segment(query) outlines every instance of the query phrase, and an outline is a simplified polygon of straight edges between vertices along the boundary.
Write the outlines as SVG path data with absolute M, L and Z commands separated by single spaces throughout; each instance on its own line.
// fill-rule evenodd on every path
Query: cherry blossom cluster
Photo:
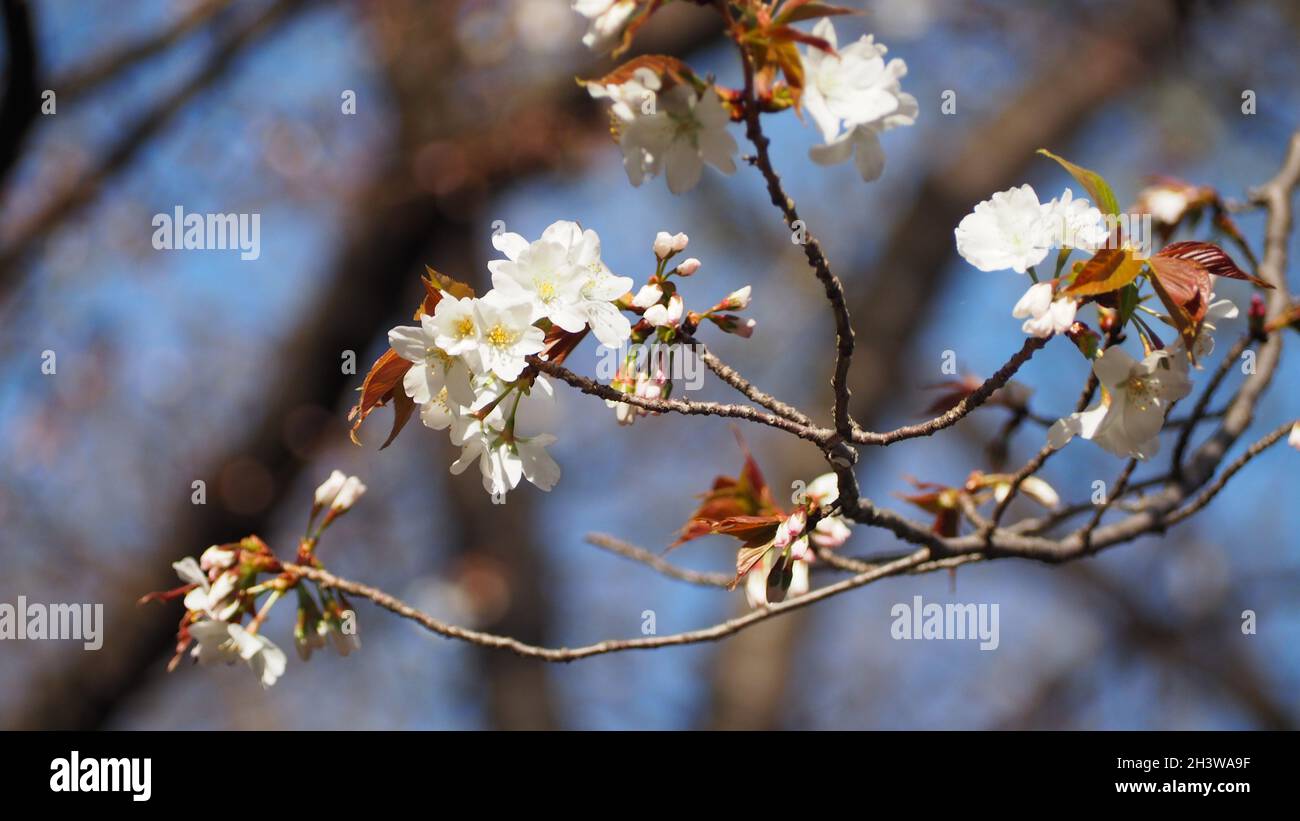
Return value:
M 740 93 L 699 77 L 689 67 L 669 57 L 637 58 L 605 77 L 585 82 L 592 97 L 609 101 L 613 130 L 621 148 L 628 180 L 637 187 L 647 178 L 663 174 L 672 193 L 681 194 L 697 186 L 706 164 L 727 175 L 734 173 L 737 143 L 726 127 L 741 116 Z M 810 34 L 798 36 L 808 47 L 788 57 L 799 62 L 799 71 L 786 70 L 787 86 L 767 89 L 765 101 L 773 109 L 803 105 L 825 141 L 810 150 L 811 159 L 822 165 L 835 165 L 852 159 L 864 182 L 880 178 L 886 162 L 879 135 L 891 129 L 914 124 L 920 110 L 914 97 L 900 89 L 907 65 L 900 59 L 884 59 L 888 49 L 869 34 L 841 48 L 832 21 L 823 17 Z M 594 48 L 609 48 L 632 22 L 637 3 L 578 0 L 573 7 L 592 21 L 585 43 Z
M 292 589 L 299 603 L 294 633 L 296 651 L 304 661 L 330 640 L 343 657 L 361 646 L 353 609 L 340 592 L 316 586 L 314 593 L 307 582 L 288 570 L 261 539 L 253 535 L 234 543 L 210 546 L 196 559 L 190 556 L 172 564 L 183 585 L 172 590 L 148 594 L 141 601 L 183 599 L 185 610 L 179 625 L 176 652 L 167 669 L 174 670 L 185 655 L 201 665 L 246 663 L 264 688 L 273 685 L 286 669 L 286 653 L 260 631 L 274 605 Z M 367 487 L 357 478 L 336 470 L 316 490 L 306 534 L 299 545 L 297 563 L 319 567 L 314 551 L 322 533 L 360 499 Z
M 1118 213 L 1113 195 L 1101 176 L 1042 151 L 1057 161 L 1105 202 L 1105 212 L 1066 188 L 1061 196 L 1043 204 L 1029 184 L 996 193 L 963 218 L 954 231 L 958 253 L 981 271 L 1009 270 L 1027 275 L 1033 282 L 1012 309 L 1012 317 L 1024 319 L 1023 332 L 1041 338 L 1067 333 L 1091 363 L 1102 393 L 1097 405 L 1059 420 L 1049 431 L 1048 444 L 1058 449 L 1078 435 L 1117 455 L 1149 460 L 1159 450 L 1159 435 L 1172 405 L 1192 392 L 1190 368 L 1212 353 L 1217 323 L 1239 316 L 1235 304 L 1214 298 L 1213 285 L 1218 276 L 1247 280 L 1263 287 L 1272 287 L 1240 270 L 1220 247 L 1205 242 L 1178 242 L 1150 256 L 1134 236 L 1123 234 L 1124 218 Z M 1160 223 L 1171 233 L 1195 201 L 1189 192 L 1205 198 L 1204 191 L 1161 181 L 1139 195 L 1139 206 L 1158 209 Z M 1125 326 L 1135 327 L 1144 350 L 1140 359 L 1112 344 L 1121 341 Z M 1106 340 L 1076 317 L 1084 304 L 1096 306 L 1098 326 L 1106 333 Z M 1035 267 L 1045 261 L 1052 250 L 1058 250 L 1052 277 L 1041 280 Z M 1171 327 L 1173 342 L 1166 344 L 1144 316 Z M 1089 253 L 1090 260 L 1069 263 L 1075 250 Z M 1145 304 L 1156 296 L 1166 309 L 1163 313 Z M 1230 232 L 1236 231 L 1225 215 L 1219 223 Z
M 656 264 L 655 272 L 628 302 L 630 310 L 640 312 L 642 317 L 629 334 L 630 344 L 610 384 L 615 390 L 644 399 L 666 399 L 672 395 L 675 370 L 672 358 L 692 355 L 693 350 L 674 343 L 694 332 L 703 321 L 711 322 L 721 331 L 746 338 L 752 336 L 756 321 L 736 314 L 749 307 L 752 288 L 747 285 L 733 292 L 702 313 L 686 310 L 684 301 L 671 277 L 685 278 L 693 276 L 701 267 L 701 262 L 693 257 L 671 266 L 669 262 L 686 249 L 689 239 L 685 233 L 670 234 L 662 230 L 656 236 L 653 247 Z M 641 406 L 608 399 L 605 404 L 614 410 L 619 424 L 630 425 L 639 417 L 656 413 Z
M 832 550 L 840 547 L 852 536 L 848 521 L 838 515 L 822 515 L 812 528 L 808 528 L 810 511 L 829 510 L 839 498 L 838 479 L 834 473 L 826 473 L 811 481 L 805 490 L 806 504 L 798 508 L 779 524 L 771 542 L 755 547 L 753 551 L 761 551 L 759 559 L 744 573 L 746 598 L 751 607 L 759 607 L 805 593 L 809 590 L 809 571 L 816 558 L 816 549 Z M 752 558 L 753 553 L 742 549 L 738 555 L 738 566 Z
M 557 440 L 550 434 L 523 435 L 519 428 L 521 399 L 535 390 L 548 398 L 553 391 L 545 378 L 535 373 L 525 375 L 526 357 L 543 352 L 547 333 L 553 327 L 574 335 L 589 329 L 604 346 L 616 347 L 629 339 L 631 324 L 614 303 L 630 291 L 633 279 L 614 275 L 601 259 L 598 234 L 571 221 L 556 221 L 532 243 L 517 233 L 505 232 L 493 236 L 493 245 L 505 258 L 489 262 L 493 288 L 481 297 L 444 295 L 417 326 L 399 326 L 388 332 L 391 349 L 410 364 L 401 384 L 407 396 L 418 405 L 422 423 L 435 430 L 449 429 L 451 442 L 463 450 L 450 469 L 458 475 L 477 460 L 487 492 L 501 498 L 523 479 L 548 492 L 559 479 L 560 469 L 545 448 Z
M 553 387 L 536 365 L 542 361 L 559 365 L 589 333 L 606 349 L 629 351 L 610 383 L 614 390 L 644 399 L 666 399 L 671 392 L 673 347 L 684 342 L 694 347 L 693 334 L 706 321 L 724 332 L 749 337 L 755 323 L 737 314 L 749 305 L 750 287 L 740 288 L 704 312 L 687 310 L 675 280 L 694 276 L 702 264 L 696 257 L 675 262 L 690 241 L 686 234 L 659 232 L 653 243 L 655 270 L 634 295 L 632 278 L 615 275 L 602 260 L 597 232 L 570 221 L 556 221 L 531 242 L 517 233 L 499 232 L 491 241 L 503 258 L 488 263 L 493 288 L 479 298 L 465 285 L 430 270 L 425 299 L 416 314 L 420 325 L 395 327 L 388 332 L 390 348 L 371 368 L 352 416 L 355 430 L 373 409 L 392 400 L 396 409 L 390 443 L 416 409 L 427 428 L 449 431 L 450 441 L 462 451 L 450 468 L 457 475 L 477 461 L 485 490 L 499 502 L 524 479 L 548 492 L 560 478 L 560 468 L 545 448 L 557 441 L 552 434 L 523 431 L 533 403 L 553 399 Z M 628 424 L 647 409 L 607 398 L 620 423 Z M 647 341 L 666 345 L 647 361 L 637 354 Z

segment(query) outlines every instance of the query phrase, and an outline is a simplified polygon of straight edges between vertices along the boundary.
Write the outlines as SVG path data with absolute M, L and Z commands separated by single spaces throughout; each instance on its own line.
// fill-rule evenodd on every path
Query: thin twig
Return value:
M 1047 344 L 1049 338 L 1028 337 L 1020 350 L 997 371 L 950 410 L 926 422 L 902 427 L 888 432 L 876 433 L 863 430 L 856 426 L 851 437 L 854 443 L 884 446 L 903 440 L 931 435 L 955 424 L 990 398 L 997 390 L 1001 389 L 1030 358 Z
M 335 589 L 359 598 L 364 598 L 397 615 L 415 622 L 434 633 L 484 647 L 509 650 L 519 655 L 551 662 L 567 662 L 608 653 L 711 642 L 730 636 L 755 624 L 887 577 L 903 573 L 929 560 L 929 550 L 921 549 L 902 559 L 872 568 L 854 576 L 778 603 L 759 608 L 707 628 L 666 635 L 604 641 L 574 648 L 552 648 L 533 645 L 508 637 L 465 628 L 443 621 L 421 611 L 382 590 L 339 577 L 320 569 L 294 564 L 283 564 L 283 570 L 291 575 L 309 579 L 324 587 Z
M 695 585 L 724 588 L 732 587 L 733 575 L 724 573 L 696 571 L 680 567 L 664 559 L 660 555 L 607 534 L 599 533 L 590 533 L 585 537 L 587 542 L 610 552 L 641 563 L 666 576 Z
M 854 348 L 854 335 L 843 285 L 832 271 L 828 260 L 819 242 L 800 217 L 793 199 L 787 195 L 777 174 L 772 165 L 768 150 L 769 141 L 762 131 L 754 87 L 754 66 L 743 45 L 739 47 L 744 67 L 744 87 L 742 92 L 747 137 L 757 150 L 753 162 L 764 178 L 771 201 L 781 212 L 790 231 L 800 233 L 803 238 L 802 246 L 806 257 L 823 287 L 833 310 L 836 334 L 836 358 L 832 380 L 834 429 L 844 438 L 850 438 L 853 426 L 848 409 L 851 394 L 848 384 L 848 375 Z

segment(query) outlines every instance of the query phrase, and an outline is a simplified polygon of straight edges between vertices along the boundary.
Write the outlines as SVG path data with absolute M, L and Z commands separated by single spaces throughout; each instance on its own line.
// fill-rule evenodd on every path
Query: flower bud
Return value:
M 742 288 L 732 292 L 715 306 L 713 310 L 730 311 L 743 310 L 749 306 L 751 297 L 751 286 L 747 285 Z
M 632 306 L 641 309 L 645 309 L 659 302 L 662 297 L 663 290 L 660 286 L 653 284 L 647 284 L 640 289 L 632 300 Z
M 353 506 L 367 490 L 366 486 L 355 476 L 349 476 L 330 505 L 331 511 L 339 513 L 345 512 Z
M 343 487 L 347 478 L 343 472 L 336 469 L 330 474 L 329 478 L 316 489 L 314 501 L 315 507 L 320 508 L 330 505 Z
M 1264 301 L 1258 294 L 1253 294 L 1248 312 L 1248 326 L 1251 333 L 1256 339 L 1262 339 L 1266 337 L 1265 321 L 1266 315 L 1266 309 Z
M 666 305 L 656 304 L 647 309 L 643 318 L 657 327 L 676 327 L 680 322 L 684 307 L 682 299 L 679 295 L 674 294 Z
M 801 535 L 806 524 L 806 511 L 800 507 L 779 525 L 773 541 L 773 547 L 782 551 Z
M 746 338 L 751 337 L 757 321 L 751 318 L 743 319 L 733 314 L 710 314 L 707 318 L 711 321 L 723 332 L 737 335 Z
M 1100 350 L 1100 336 L 1084 323 L 1077 321 L 1067 330 L 1066 334 L 1087 359 L 1091 360 L 1096 358 Z
M 236 551 L 214 545 L 206 549 L 199 559 L 201 569 L 210 573 L 215 570 L 225 570 L 234 565 L 237 556 Z
M 701 266 L 701 262 L 696 258 L 691 257 L 679 264 L 675 270 L 678 275 L 684 277 L 688 277 L 696 273 Z
M 663 260 L 672 255 L 674 242 L 673 236 L 664 231 L 657 232 L 653 245 L 653 250 L 657 259 Z

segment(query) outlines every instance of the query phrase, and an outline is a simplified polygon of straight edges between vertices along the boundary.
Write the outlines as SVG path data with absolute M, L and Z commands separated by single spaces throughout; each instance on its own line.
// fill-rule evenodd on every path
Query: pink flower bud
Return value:
M 691 257 L 686 260 L 677 266 L 676 271 L 679 276 L 688 277 L 697 272 L 702 263 L 696 258 Z
M 742 288 L 732 292 L 725 298 L 715 306 L 715 310 L 743 310 L 749 306 L 751 298 L 751 286 L 747 285 Z
M 744 319 L 732 314 L 710 314 L 707 318 L 715 324 L 723 332 L 737 335 L 746 338 L 751 337 L 757 321 L 753 319 Z

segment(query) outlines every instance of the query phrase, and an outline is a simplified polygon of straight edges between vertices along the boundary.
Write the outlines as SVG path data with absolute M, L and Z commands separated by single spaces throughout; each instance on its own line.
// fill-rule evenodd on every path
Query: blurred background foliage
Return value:
M 765 389 L 827 418 L 832 330 L 823 295 L 748 167 L 674 198 L 659 179 L 632 190 L 600 109 L 571 80 L 609 66 L 579 44 L 584 22 L 564 0 L 135 0 L 6 0 L 0 173 L 0 601 L 104 602 L 105 647 L 89 653 L 73 642 L 0 643 L 0 726 L 152 728 L 1158 728 L 1292 728 L 1300 719 L 1300 507 L 1294 501 L 1295 452 L 1278 447 L 1256 461 L 1206 513 L 1172 531 L 1063 568 L 1010 561 L 888 581 L 766 623 L 722 644 L 614 655 L 556 667 L 442 640 L 360 602 L 361 654 L 297 662 L 269 693 L 242 669 L 164 671 L 179 607 L 136 607 L 140 593 L 172 585 L 171 561 L 255 531 L 285 555 L 293 550 L 315 486 L 335 466 L 361 475 L 372 491 L 321 546 L 327 566 L 453 620 L 557 646 L 637 634 L 649 609 L 661 633 L 701 626 L 738 612 L 744 596 L 684 586 L 584 543 L 584 533 L 600 529 L 659 550 L 716 473 L 735 473 L 741 458 L 726 422 L 711 418 L 650 418 L 620 429 L 603 402 L 564 390 L 545 425 L 558 434 L 563 480 L 548 497 L 527 486 L 491 506 L 474 471 L 452 478 L 447 436 L 414 425 L 381 454 L 387 410 L 351 446 L 344 421 L 361 376 L 342 373 L 343 352 L 355 351 L 362 373 L 417 302 L 424 264 L 483 285 L 494 219 L 529 237 L 559 218 L 597 229 L 612 269 L 644 280 L 655 231 L 686 231 L 703 269 L 685 284 L 688 307 L 705 307 L 739 285 L 754 285 L 754 338 L 706 335 L 710 347 Z M 806 159 L 816 130 L 788 113 L 767 120 L 778 170 L 847 285 L 858 333 L 853 410 L 868 428 L 916 421 L 950 349 L 962 371 L 987 376 L 1024 338 L 1009 312 L 1024 282 L 971 269 L 955 257 L 951 230 L 977 200 L 1027 180 L 1047 199 L 1071 182 L 1033 149 L 1046 146 L 1106 175 L 1127 203 L 1150 174 L 1174 174 L 1238 200 L 1274 173 L 1300 107 L 1297 5 L 1287 2 L 866 0 L 863 17 L 837 19 L 841 42 L 870 30 L 910 67 L 903 87 L 922 101 L 918 125 L 885 135 L 886 175 L 868 187 L 849 167 L 819 168 Z M 908 488 L 905 477 L 956 484 L 989 462 L 985 449 L 1006 413 L 986 408 L 944 435 L 862 453 L 863 492 L 880 501 Z M 889 607 L 920 593 L 929 601 L 998 602 L 1002 644 L 892 641 Z M 256 262 L 225 251 L 154 251 L 150 219 L 179 205 L 191 212 L 260 213 L 262 250 Z M 636 49 L 674 53 L 736 85 L 739 66 L 709 12 L 678 3 L 655 16 Z M 1021 373 L 1039 414 L 1064 414 L 1086 375 L 1086 363 L 1064 342 L 1036 356 Z M 824 471 L 815 449 L 762 429 L 743 432 L 776 490 Z M 1080 442 L 1044 472 L 1066 500 L 1083 500 L 1123 463 Z M 1296 413 L 1297 359 L 1288 357 L 1260 414 L 1260 430 Z M 692 568 L 727 569 L 732 545 L 709 538 L 675 554 Z M 900 548 L 888 535 L 859 528 L 845 550 L 856 556 Z M 1010 443 L 1016 465 L 1039 447 L 1043 430 L 1028 425 Z M 56 90 L 57 113 L 44 116 L 24 103 L 42 89 Z M 288 647 L 292 608 L 274 614 L 269 636 Z M 1258 249 L 1263 218 L 1247 212 L 1238 220 Z M 588 344 L 569 363 L 591 374 L 596 354 Z M 1220 292 L 1245 306 L 1247 286 L 1226 282 Z M 1244 609 L 1258 613 L 1258 635 L 1241 634 Z M 44 350 L 57 353 L 57 375 L 41 374 Z M 207 483 L 207 504 L 191 504 L 193 481 Z M 714 380 L 697 398 L 733 398 Z M 356 92 L 356 115 L 341 114 L 343 91 Z M 1241 113 L 1244 89 L 1256 92 L 1257 113 Z M 946 90 L 955 92 L 956 114 L 939 112 Z

